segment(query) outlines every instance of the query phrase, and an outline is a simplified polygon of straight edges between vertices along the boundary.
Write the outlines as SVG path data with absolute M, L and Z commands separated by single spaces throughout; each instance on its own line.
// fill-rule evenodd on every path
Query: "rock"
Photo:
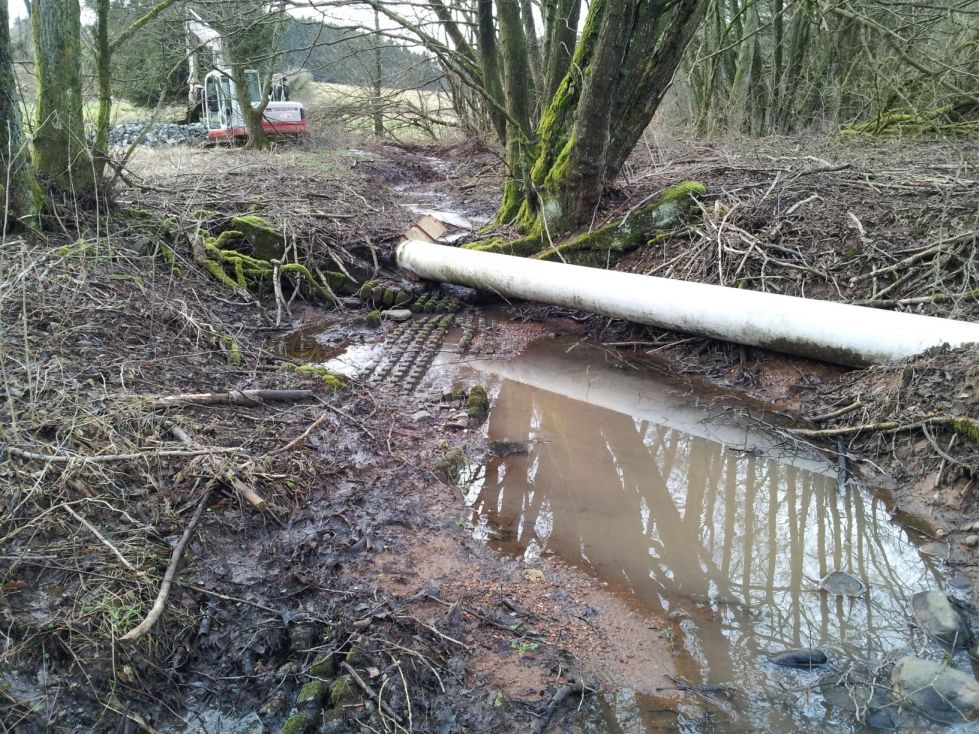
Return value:
M 528 454 L 528 449 L 527 444 L 523 442 L 504 440 L 498 440 L 489 442 L 489 448 L 492 454 L 499 458 L 504 458 L 510 455 L 517 454 Z
M 280 730 L 280 734 L 304 734 L 313 728 L 314 723 L 305 713 L 296 713 L 289 717 L 283 724 Z
M 948 581 L 948 585 L 952 588 L 959 590 L 968 590 L 972 588 L 972 578 L 967 574 L 961 572 L 952 576 Z
M 407 309 L 391 309 L 380 312 L 384 318 L 391 321 L 401 322 L 410 321 L 412 318 L 412 312 Z
M 193 144 L 207 139 L 208 133 L 206 127 L 200 123 L 185 125 L 166 123 L 153 123 L 148 129 L 139 144 L 143 146 L 171 146 L 181 144 Z M 111 127 L 109 134 L 109 146 L 115 148 L 126 148 L 134 143 L 145 126 L 147 121 L 139 120 Z
M 433 419 L 433 415 L 428 411 L 424 410 L 420 410 L 412 415 L 412 420 L 416 422 L 428 422 Z
M 810 669 L 824 665 L 830 661 L 828 657 L 822 650 L 814 649 L 806 649 L 788 650 L 774 654 L 770 657 L 770 661 L 774 664 L 786 667 L 790 667 L 804 669 Z
M 965 545 L 972 547 L 978 545 L 979 545 L 979 535 L 975 534 L 972 534 L 965 537 L 963 541 Z
M 317 710 L 321 708 L 329 692 L 329 690 L 325 682 L 314 679 L 304 684 L 298 692 L 296 701 L 297 707 L 309 706 Z
M 847 573 L 838 570 L 834 570 L 821 580 L 821 588 L 832 594 L 842 596 L 853 597 L 862 595 L 866 589 L 865 585 L 858 579 Z
M 259 716 L 266 718 L 277 716 L 285 712 L 287 708 L 288 700 L 285 692 L 280 690 L 272 693 L 263 701 L 258 710 Z
M 943 723 L 961 723 L 979 718 L 979 683 L 970 675 L 915 656 L 904 656 L 896 662 L 890 673 L 891 689 L 900 702 L 909 703 L 927 717 Z
M 291 627 L 289 631 L 290 649 L 295 652 L 305 652 L 315 645 L 316 629 L 313 625 L 303 624 L 299 624 Z
M 966 624 L 954 601 L 943 592 L 936 590 L 916 593 L 912 599 L 912 610 L 916 621 L 920 627 L 937 640 L 953 647 L 967 647 L 971 642 L 973 637 L 970 629 Z

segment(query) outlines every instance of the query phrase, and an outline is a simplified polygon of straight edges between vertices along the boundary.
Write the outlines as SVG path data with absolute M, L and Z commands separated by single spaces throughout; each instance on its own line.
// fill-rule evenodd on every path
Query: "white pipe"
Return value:
M 460 284 L 510 297 L 547 303 L 673 330 L 854 366 L 887 362 L 905 358 L 944 343 L 954 347 L 979 341 L 979 324 L 760 292 L 530 259 L 408 240 L 397 247 L 397 265 L 420 278 Z

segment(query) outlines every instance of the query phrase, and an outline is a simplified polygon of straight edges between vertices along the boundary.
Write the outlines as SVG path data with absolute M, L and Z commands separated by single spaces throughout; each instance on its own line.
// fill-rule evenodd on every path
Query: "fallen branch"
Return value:
M 851 404 L 833 411 L 813 416 L 807 419 L 810 421 L 816 423 L 821 423 L 844 415 L 863 406 L 863 402 L 856 401 Z
M 311 399 L 315 397 L 314 391 L 301 389 L 291 390 L 258 389 L 252 390 L 188 394 L 181 394 L 154 398 L 151 403 L 153 407 L 161 408 L 176 405 L 239 405 L 250 406 L 259 405 L 265 402 L 287 402 Z
M 808 437 L 832 437 L 848 435 L 863 432 L 894 432 L 919 429 L 929 425 L 944 425 L 953 427 L 955 432 L 972 437 L 974 441 L 979 434 L 979 421 L 966 417 L 944 416 L 934 416 L 917 422 L 903 423 L 892 421 L 822 429 L 787 429 L 793 435 Z
M 162 614 L 184 551 L 191 536 L 200 521 L 212 491 L 208 489 L 199 503 L 195 512 L 178 543 L 174 549 L 157 597 L 150 611 L 141 623 L 120 638 L 119 642 L 128 643 L 133 642 L 147 633 L 155 624 Z
M 579 693 L 583 695 L 589 688 L 579 679 L 573 679 L 555 691 L 543 715 L 536 723 L 533 730 L 534 734 L 543 734 L 547 728 L 557 709 L 563 701 L 571 695 Z
M 106 463 L 166 457 L 189 457 L 216 454 L 238 453 L 241 449 L 233 447 L 203 447 L 187 449 L 161 449 L 152 451 L 121 454 L 108 454 L 91 456 L 63 454 L 42 454 L 8 446 L 4 449 L 10 454 L 24 459 L 52 463 L 76 463 L 89 464 Z

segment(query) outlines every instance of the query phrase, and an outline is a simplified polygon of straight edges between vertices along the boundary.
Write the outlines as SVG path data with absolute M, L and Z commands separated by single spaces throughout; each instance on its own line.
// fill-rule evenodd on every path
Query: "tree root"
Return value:
M 685 223 L 696 199 L 706 191 L 703 185 L 695 181 L 686 181 L 663 190 L 654 202 L 630 212 L 620 220 L 591 231 L 582 233 L 555 245 L 548 239 L 545 227 L 538 227 L 532 235 L 512 241 L 497 237 L 464 245 L 468 249 L 479 250 L 594 267 L 609 267 L 623 255 L 649 242 L 658 241 L 663 235 Z

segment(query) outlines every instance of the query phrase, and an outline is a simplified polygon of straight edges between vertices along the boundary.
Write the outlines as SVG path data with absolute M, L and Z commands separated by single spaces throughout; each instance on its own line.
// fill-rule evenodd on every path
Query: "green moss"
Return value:
M 237 341 L 231 337 L 225 336 L 222 340 L 229 364 L 239 366 L 245 362 L 239 345 Z
M 478 425 L 485 421 L 488 415 L 489 409 L 489 401 L 487 393 L 484 387 L 477 385 L 470 389 L 467 399 L 467 412 L 472 422 Z
M 979 423 L 969 418 L 961 418 L 953 421 L 953 428 L 957 434 L 970 439 L 974 442 L 979 443 Z
M 310 675 L 322 678 L 332 678 L 336 671 L 336 665 L 332 655 L 325 655 L 316 659 L 311 666 L 309 671 Z
M 311 704 L 319 706 L 325 701 L 328 693 L 327 685 L 322 680 L 311 680 L 303 685 L 298 692 L 296 702 L 298 707 L 304 704 Z
M 383 300 L 383 304 L 389 307 L 394 305 L 397 293 L 394 289 L 389 288 L 384 291 Z
M 659 199 L 660 203 L 665 203 L 689 199 L 690 197 L 697 198 L 706 194 L 706 188 L 702 183 L 691 180 L 687 180 L 665 189 Z
M 206 220 L 220 218 L 222 215 L 217 211 L 200 208 L 193 211 L 191 215 L 194 219 L 201 220 Z
M 607 267 L 617 261 L 623 254 L 644 244 L 651 239 L 662 240 L 667 232 L 683 224 L 692 208 L 696 197 L 705 191 L 703 185 L 692 180 L 667 189 L 657 201 L 633 213 L 623 222 L 614 222 L 599 229 L 577 235 L 566 241 L 533 255 L 534 259 L 563 262 L 592 267 Z
M 375 309 L 369 312 L 365 318 L 365 321 L 367 325 L 373 328 L 379 327 L 382 322 L 382 315 L 380 311 Z
M 280 730 L 280 734 L 304 734 L 312 728 L 313 722 L 306 714 L 298 713 L 289 717 L 283 724 Z
M 343 675 L 336 679 L 331 687 L 330 696 L 332 705 L 336 708 L 346 703 L 350 703 L 355 697 L 355 691 L 352 677 L 349 675 Z
M 299 374 L 317 377 L 322 380 L 325 386 L 335 391 L 341 390 L 346 387 L 346 381 L 344 377 L 333 372 L 324 366 L 312 364 L 306 364 L 298 365 L 291 363 L 284 363 L 284 368 L 291 370 Z
M 232 218 L 230 225 L 231 229 L 241 232 L 247 242 L 251 245 L 253 257 L 264 260 L 282 259 L 285 249 L 285 237 L 265 219 L 256 215 L 240 215 Z
M 362 284 L 357 293 L 358 297 L 364 302 L 368 302 L 371 298 L 372 293 L 374 288 L 378 286 L 379 282 L 377 279 L 372 279 Z

